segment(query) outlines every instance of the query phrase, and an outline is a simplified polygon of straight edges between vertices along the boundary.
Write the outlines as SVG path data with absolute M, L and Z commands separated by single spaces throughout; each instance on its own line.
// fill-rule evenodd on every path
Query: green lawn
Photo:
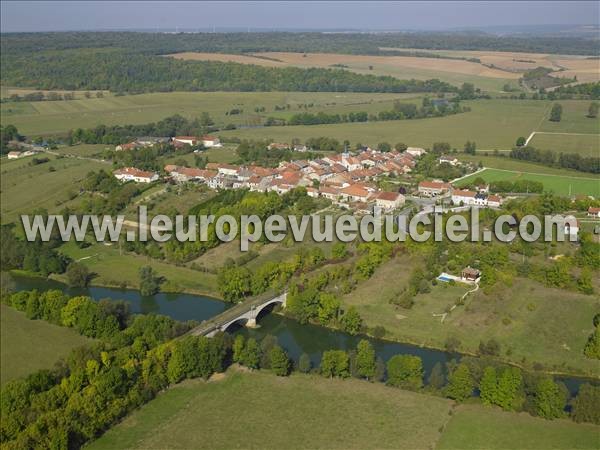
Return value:
M 416 296 L 414 306 L 410 309 L 399 308 L 389 303 L 390 298 L 399 294 L 408 283 L 411 268 L 419 263 L 419 258 L 400 255 L 378 268 L 372 278 L 362 283 L 352 292 L 342 297 L 342 303 L 346 306 L 354 305 L 369 327 L 380 325 L 386 328 L 386 338 L 442 349 L 448 337 L 457 337 L 461 343 L 461 350 L 472 353 L 477 352 L 480 341 L 493 338 L 501 344 L 501 358 L 531 367 L 537 362 L 552 370 L 598 375 L 598 363 L 584 357 L 582 351 L 593 328 L 591 319 L 598 310 L 598 298 L 564 290 L 546 288 L 542 284 L 516 277 L 511 288 L 499 284 L 491 295 L 485 295 L 481 290 L 468 298 L 465 306 L 456 308 L 442 323 L 440 317 L 432 314 L 441 314 L 470 288 L 463 285 L 451 286 L 443 282 L 433 287 L 430 293 Z
M 168 390 L 129 416 L 87 447 L 93 450 L 118 448 L 125 449 L 187 448 L 336 449 L 498 449 L 519 448 L 536 450 L 547 449 L 597 449 L 600 427 L 563 420 L 548 421 L 522 414 L 504 412 L 478 405 L 462 405 L 453 410 L 449 400 L 355 380 L 329 380 L 317 376 L 295 374 L 287 378 L 279 378 L 264 372 L 243 373 L 231 371 L 208 382 L 197 380 L 186 381 Z
M 459 154 L 456 155 L 459 160 L 469 162 L 480 163 L 487 168 L 500 169 L 519 172 L 526 172 L 561 176 L 559 177 L 582 178 L 593 178 L 597 176 L 594 174 L 567 169 L 552 167 L 525 161 L 518 160 L 509 158 L 507 151 L 496 156 L 491 152 L 481 151 L 475 155 Z
M 524 179 L 543 183 L 545 190 L 553 192 L 560 195 L 591 195 L 595 197 L 600 197 L 600 177 L 595 177 L 590 173 L 587 178 L 579 176 L 576 177 L 568 175 L 565 176 L 553 174 L 547 174 L 525 171 L 514 171 L 502 169 L 486 169 L 462 180 L 458 184 L 461 186 L 467 185 L 477 178 L 481 177 L 487 182 L 498 181 L 502 180 L 515 181 L 519 179 Z
M 52 368 L 59 358 L 65 356 L 74 348 L 92 341 L 75 332 L 74 330 L 50 324 L 44 321 L 27 319 L 25 314 L 2 304 L 0 308 L 0 331 L 1 335 L 0 344 L 0 380 L 1 384 L 16 378 L 22 377 L 40 369 Z
M 524 412 L 519 414 L 473 405 L 461 405 L 455 412 L 452 418 L 446 427 L 437 446 L 439 450 L 459 449 L 464 450 L 504 449 L 517 448 L 524 450 L 577 449 L 600 449 L 600 427 L 589 424 L 578 424 L 566 419 L 550 421 L 530 416 Z
M 143 256 L 127 253 L 120 254 L 118 244 L 107 245 L 96 243 L 85 249 L 80 249 L 72 241 L 60 247 L 61 252 L 75 260 L 79 260 L 98 276 L 92 282 L 100 285 L 119 286 L 123 285 L 135 288 L 139 287 L 139 268 L 146 265 L 152 266 L 160 276 L 166 277 L 174 291 L 195 293 L 212 296 L 218 296 L 215 275 L 197 271 L 184 267 L 180 267 Z
M 110 165 L 92 161 L 72 158 L 59 158 L 47 154 L 38 156 L 51 158 L 49 162 L 32 166 L 30 164 L 33 157 L 29 157 L 15 160 L 2 159 L 0 165 L 1 176 L 0 182 L 2 199 L 0 208 L 2 216 L 2 223 L 6 223 L 17 219 L 19 214 L 29 213 L 36 208 L 45 208 L 51 213 L 59 211 L 65 207 L 70 198 L 74 197 L 78 194 L 82 180 L 89 171 L 102 168 L 111 169 Z
M 600 153 L 600 134 L 541 134 L 537 133 L 531 140 L 529 144 L 534 147 L 545 150 L 558 150 L 571 153 L 579 153 L 583 155 L 598 156 Z
M 450 419 L 449 412 L 451 404 L 448 400 L 354 380 L 329 380 L 316 376 L 294 375 L 288 378 L 280 378 L 268 373 L 234 373 L 230 371 L 224 380 L 207 382 L 197 381 L 185 382 L 170 389 L 111 429 L 97 441 L 90 444 L 89 449 L 136 448 L 140 449 L 159 448 L 197 448 L 215 449 L 232 448 L 291 449 L 296 448 L 315 449 L 319 448 L 340 449 L 391 448 L 398 449 L 432 448 L 439 437 L 439 428 Z

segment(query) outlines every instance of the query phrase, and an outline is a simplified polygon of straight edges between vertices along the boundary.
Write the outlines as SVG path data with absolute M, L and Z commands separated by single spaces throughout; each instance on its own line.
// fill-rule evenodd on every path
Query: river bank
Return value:
M 282 314 L 265 314 L 259 317 L 260 326 L 252 330 L 239 325 L 232 326 L 229 331 L 234 334 L 241 334 L 261 340 L 268 335 L 275 336 L 288 353 L 297 362 L 303 353 L 308 354 L 314 367 L 318 366 L 323 351 L 334 349 L 353 350 L 361 339 L 367 338 L 372 344 L 377 355 L 385 361 L 397 354 L 411 354 L 422 358 L 426 379 L 437 362 L 443 365 L 452 360 L 458 360 L 463 356 L 479 357 L 473 354 L 453 352 L 411 344 L 376 338 L 365 335 L 352 336 L 340 330 L 325 327 L 315 324 L 304 325 Z M 138 291 L 130 289 L 121 289 L 93 286 L 86 288 L 70 288 L 58 281 L 17 275 L 13 276 L 18 290 L 36 289 L 40 290 L 59 289 L 71 295 L 87 295 L 94 299 L 124 300 L 130 302 L 132 312 L 146 314 L 151 313 L 167 315 L 179 321 L 195 320 L 200 322 L 211 318 L 227 309 L 231 304 L 210 297 L 187 294 L 178 294 L 162 293 L 148 297 L 141 296 Z M 572 393 L 576 392 L 580 384 L 591 381 L 595 383 L 599 380 L 579 374 L 545 372 L 564 382 Z

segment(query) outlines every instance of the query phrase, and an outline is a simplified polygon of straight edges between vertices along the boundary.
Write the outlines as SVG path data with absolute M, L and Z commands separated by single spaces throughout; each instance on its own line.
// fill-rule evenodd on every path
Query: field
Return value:
M 518 448 L 522 450 L 579 449 L 597 449 L 600 445 L 600 430 L 598 426 L 583 424 L 576 424 L 566 419 L 550 421 L 530 416 L 524 413 L 519 414 L 502 411 L 498 409 L 483 408 L 476 405 L 461 405 L 456 409 L 455 413 L 443 432 L 437 447 L 440 450 L 459 449 L 463 450 L 474 449 L 501 449 Z
M 443 349 L 447 337 L 456 337 L 461 343 L 461 351 L 476 353 L 480 341 L 494 338 L 500 343 L 502 350 L 501 358 L 529 366 L 538 361 L 548 368 L 566 372 L 568 367 L 571 371 L 597 376 L 597 363 L 585 358 L 582 351 L 593 328 L 591 320 L 599 305 L 597 298 L 563 290 L 547 288 L 540 284 L 526 279 L 515 278 L 512 287 L 499 285 L 491 296 L 480 291 L 467 298 L 466 306 L 455 309 L 442 323 L 440 317 L 432 314 L 441 314 L 470 288 L 463 286 L 450 286 L 444 283 L 434 286 L 429 294 L 418 295 L 411 309 L 398 308 L 389 303 L 390 299 L 399 294 L 408 282 L 410 271 L 405 269 L 419 264 L 419 258 L 401 255 L 382 265 L 368 282 L 359 285 L 356 290 L 342 297 L 342 303 L 346 306 L 354 305 L 369 327 L 380 325 L 386 328 L 387 338 Z M 373 295 L 373 287 L 377 285 L 377 295 Z
M 91 445 L 89 449 L 130 448 L 297 448 L 337 448 L 341 449 L 382 448 L 411 449 L 432 447 L 439 436 L 438 428 L 448 421 L 451 402 L 440 398 L 430 397 L 353 380 L 329 380 L 314 376 L 294 375 L 288 378 L 280 378 L 264 373 L 241 374 L 230 371 L 225 380 L 211 382 L 193 381 L 176 386 L 131 415 Z
M 486 67 L 480 64 L 466 61 L 446 59 L 397 56 L 378 56 L 312 53 L 270 52 L 242 55 L 232 55 L 212 53 L 198 53 L 188 52 L 176 54 L 170 56 L 181 59 L 226 61 L 275 67 L 284 67 L 289 66 L 306 68 L 311 67 L 329 68 L 341 65 L 346 69 L 360 74 L 388 75 L 403 79 L 413 78 L 422 80 L 436 78 L 455 85 L 459 85 L 465 82 L 473 82 L 476 86 L 489 91 L 501 91 L 504 84 L 509 83 L 516 87 L 519 74 Z
M 48 90 L 41 90 L 20 88 L 12 87 L 8 87 L 2 86 L 0 89 L 0 98 L 4 99 L 16 94 L 20 96 L 36 92 L 41 92 L 47 94 L 50 92 L 54 92 L 61 95 L 66 93 L 73 94 L 76 99 L 85 99 L 86 92 L 89 92 L 92 98 L 95 98 L 97 93 L 102 92 L 103 96 L 108 96 L 112 95 L 110 91 L 98 91 L 94 90 L 88 91 L 82 91 Z
M 519 171 L 544 174 L 549 175 L 565 176 L 575 178 L 594 178 L 593 174 L 567 169 L 552 167 L 526 161 L 509 158 L 506 152 L 494 156 L 492 152 L 482 151 L 478 151 L 476 155 L 460 154 L 456 155 L 458 159 L 462 161 L 478 163 L 481 162 L 483 166 L 487 168 L 500 169 L 511 171 Z
M 118 244 L 108 245 L 96 243 L 85 249 L 80 249 L 72 241 L 60 247 L 60 251 L 75 260 L 81 260 L 90 270 L 96 274 L 93 283 L 98 285 L 139 287 L 139 268 L 146 265 L 152 266 L 160 276 L 165 277 L 172 289 L 177 292 L 187 292 L 217 296 L 216 281 L 216 276 L 211 274 L 192 270 L 186 267 L 179 267 L 143 256 L 125 253 L 121 254 Z M 57 278 L 64 281 L 59 275 Z
M 560 151 L 567 153 L 578 153 L 584 155 L 597 156 L 600 152 L 600 134 L 585 134 L 567 133 L 561 134 L 540 132 L 542 133 L 536 133 L 529 143 L 531 146 L 542 149 L 546 149 Z
M 501 412 L 475 405 L 460 406 L 452 411 L 452 403 L 448 400 L 354 380 L 328 380 L 316 376 L 294 375 L 288 378 L 279 378 L 262 372 L 241 373 L 230 370 L 223 379 L 206 382 L 195 380 L 185 382 L 168 390 L 114 427 L 88 447 L 93 450 L 119 448 L 252 448 L 357 449 L 374 448 L 412 449 L 441 448 L 478 448 L 495 449 L 518 448 L 536 449 L 547 448 L 594 448 L 597 444 L 598 426 L 576 424 L 565 420 L 551 422 L 533 417 Z M 477 423 L 481 427 L 473 427 L 468 423 Z
M 80 182 L 90 170 L 111 169 L 110 165 L 88 160 L 69 158 L 58 158 L 52 155 L 39 155 L 38 157 L 47 157 L 51 160 L 46 163 L 30 166 L 33 156 L 15 160 L 2 159 L 0 164 L 1 178 L 0 182 L 2 195 L 1 209 L 2 223 L 14 221 L 22 213 L 29 213 L 36 208 L 45 208 L 51 213 L 60 211 L 68 204 L 69 200 L 77 196 L 80 188 Z
M 482 177 L 486 182 L 505 180 L 514 182 L 520 179 L 524 179 L 543 183 L 545 190 L 552 191 L 557 194 L 566 196 L 579 194 L 584 195 L 591 195 L 597 198 L 600 197 L 600 178 L 589 174 L 589 177 L 575 177 L 567 175 L 563 175 L 536 173 L 525 171 L 517 171 L 488 168 L 471 176 L 463 179 L 457 185 L 464 186 L 469 184 L 476 178 Z
M 212 92 L 208 93 L 194 92 L 171 92 L 84 99 L 70 101 L 1 103 L 0 108 L 2 125 L 14 124 L 22 134 L 28 135 L 62 133 L 75 128 L 89 128 L 100 124 L 111 125 L 140 124 L 158 121 L 174 114 L 180 114 L 187 117 L 199 117 L 202 112 L 208 112 L 220 127 L 230 123 L 243 126 L 254 126 L 261 121 L 259 117 L 273 115 L 276 106 L 285 107 L 289 104 L 291 112 L 329 110 L 353 104 L 351 110 L 368 109 L 378 111 L 391 109 L 393 100 L 413 98 L 418 95 L 412 94 L 320 93 L 298 92 Z M 231 109 L 243 110 L 243 113 L 228 115 Z M 300 109 L 300 105 L 313 103 L 312 107 Z M 266 111 L 256 112 L 256 107 L 264 107 Z
M 329 136 L 340 140 L 349 139 L 353 145 L 359 143 L 375 146 L 379 142 L 386 141 L 391 143 L 402 142 L 412 146 L 431 147 L 434 142 L 449 142 L 454 148 L 462 149 L 467 140 L 474 140 L 479 150 L 509 149 L 513 147 L 517 136 L 527 136 L 533 131 L 539 129 L 541 123 L 547 122 L 546 117 L 552 102 L 542 101 L 494 100 L 463 102 L 473 109 L 469 112 L 445 117 L 413 120 L 304 126 L 295 126 L 243 129 L 222 132 L 222 136 L 233 136 L 258 139 L 268 137 L 280 141 L 289 141 L 294 138 L 306 139 L 317 136 Z M 563 119 L 559 124 L 559 131 L 568 130 L 572 132 L 589 132 L 589 124 L 595 120 L 583 121 L 590 102 L 578 101 L 562 101 L 563 106 L 572 110 L 572 114 L 564 114 Z M 596 154 L 596 149 L 587 147 L 581 154 Z M 555 145 L 551 142 L 550 149 L 557 151 L 564 149 L 559 145 Z M 576 150 L 570 144 L 563 151 Z
M 53 325 L 43 321 L 35 321 L 27 319 L 24 314 L 2 304 L 0 310 L 1 353 L 0 378 L 1 384 L 16 378 L 22 377 L 40 369 L 50 369 L 59 358 L 67 355 L 71 349 L 85 344 L 91 341 L 70 329 Z

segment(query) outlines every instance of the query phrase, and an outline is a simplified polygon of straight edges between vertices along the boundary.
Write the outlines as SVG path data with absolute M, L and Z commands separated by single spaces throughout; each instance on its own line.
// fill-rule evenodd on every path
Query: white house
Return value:
M 443 155 L 444 156 L 440 156 L 439 160 L 438 160 L 440 164 L 444 163 L 449 164 L 453 166 L 455 166 L 459 165 L 459 161 L 456 157 Z
M 587 216 L 590 217 L 596 218 L 600 218 L 600 207 L 589 207 L 587 212 Z
M 397 208 L 405 204 L 405 198 L 402 194 L 394 192 L 387 192 L 383 191 L 378 193 L 376 199 L 376 205 L 381 208 L 385 210 L 391 210 Z
M 412 147 L 408 147 L 405 151 L 405 153 L 407 153 L 413 156 L 418 157 L 419 157 L 425 154 L 426 152 L 426 150 L 422 148 Z
M 22 155 L 22 153 L 18 151 L 12 151 L 7 154 L 8 159 L 17 159 L 21 157 Z
M 218 137 L 210 135 L 205 135 L 200 138 L 204 147 L 210 148 L 215 147 L 222 147 L 222 145 Z
M 155 181 L 159 179 L 159 175 L 155 172 L 143 171 L 136 168 L 130 167 L 126 167 L 124 168 L 115 170 L 113 173 L 115 177 L 119 180 L 124 182 L 129 181 L 144 183 L 149 183 Z

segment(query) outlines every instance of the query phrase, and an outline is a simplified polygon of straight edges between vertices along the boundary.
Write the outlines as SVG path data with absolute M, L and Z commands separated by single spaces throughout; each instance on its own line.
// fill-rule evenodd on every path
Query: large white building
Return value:
M 136 168 L 130 167 L 126 167 L 124 168 L 115 170 L 113 173 L 115 177 L 119 180 L 124 182 L 129 181 L 144 183 L 150 183 L 159 179 L 159 175 L 155 172 L 143 171 Z

